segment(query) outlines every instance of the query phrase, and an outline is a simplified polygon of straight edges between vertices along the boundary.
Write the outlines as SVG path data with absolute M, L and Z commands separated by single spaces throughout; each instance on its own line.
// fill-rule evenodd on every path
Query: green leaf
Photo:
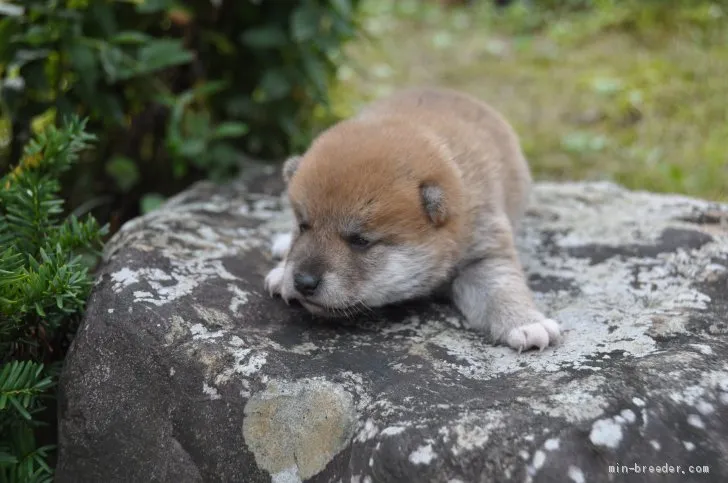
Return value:
M 181 40 L 173 39 L 159 39 L 150 42 L 140 49 L 137 57 L 138 63 L 136 72 L 145 74 L 173 66 L 187 63 L 193 60 L 194 57 L 192 53 L 184 49 L 183 45 Z
M 99 76 L 98 61 L 95 52 L 90 46 L 79 43 L 74 43 L 67 47 L 68 57 L 71 64 L 76 71 L 80 82 L 89 88 L 94 88 Z
M 49 445 L 49 447 L 38 448 L 35 453 L 39 453 L 34 459 L 36 463 L 40 467 L 39 472 L 41 471 L 45 472 L 49 474 L 52 473 L 52 470 L 44 460 L 43 457 L 46 456 L 46 452 L 50 449 L 54 449 L 54 445 Z M 41 452 L 41 448 L 43 451 Z
M 32 25 L 22 34 L 18 36 L 23 42 L 32 46 L 40 46 L 54 42 L 57 38 L 58 32 L 54 30 L 48 29 L 41 25 Z
M 298 7 L 292 14 L 290 20 L 290 27 L 293 40 L 297 42 L 304 42 L 315 37 L 319 31 L 321 16 L 320 11 L 314 6 L 309 4 Z
M 141 32 L 135 31 L 124 31 L 117 34 L 110 39 L 111 43 L 122 44 L 142 44 L 148 42 L 151 38 L 150 36 Z
M 188 110 L 184 118 L 184 127 L 186 133 L 199 139 L 204 139 L 208 138 L 211 132 L 211 125 L 210 112 L 203 110 L 198 111 L 192 110 Z
M 204 154 L 206 146 L 204 139 L 197 138 L 193 138 L 184 140 L 180 145 L 178 149 L 178 153 L 182 156 L 188 158 L 193 158 L 198 157 Z
M 259 87 L 263 91 L 266 100 L 277 100 L 282 98 L 289 94 L 292 87 L 291 83 L 283 71 L 278 69 L 266 71 L 262 76 Z
M 214 139 L 218 139 L 236 137 L 242 136 L 249 132 L 249 128 L 247 124 L 239 122 L 226 122 L 218 125 L 213 131 L 212 136 Z
M 35 304 L 35 308 L 38 315 L 42 317 L 46 317 L 46 314 L 43 308 L 40 304 L 41 303 L 36 302 Z
M 113 178 L 119 188 L 124 192 L 130 191 L 139 181 L 140 175 L 138 167 L 134 160 L 120 155 L 117 155 L 107 162 L 106 167 L 106 173 Z
M 18 458 L 15 456 L 5 452 L 1 451 L 0 452 L 0 467 L 5 466 L 9 466 L 14 465 L 18 463 Z
M 301 58 L 306 76 L 309 81 L 311 86 L 315 88 L 315 96 L 317 101 L 322 102 L 327 90 L 327 71 L 325 66 L 322 61 L 318 57 L 308 50 L 307 50 L 302 53 Z
M 219 54 L 225 56 L 231 56 L 236 54 L 236 46 L 232 38 L 228 38 L 228 36 L 222 34 L 211 30 L 202 30 L 200 33 L 200 38 L 206 43 L 210 43 Z M 243 34 L 239 37 L 242 43 L 245 34 Z
M 191 92 L 194 98 L 197 98 L 211 95 L 222 91 L 229 86 L 226 81 L 208 81 L 198 86 L 187 92 Z
M 105 92 L 101 92 L 96 94 L 95 100 L 96 106 L 103 119 L 107 122 L 114 122 L 120 125 L 124 120 L 124 111 L 120 99 L 113 95 Z
M 89 1 L 89 15 L 87 21 L 93 22 L 95 26 L 101 30 L 104 36 L 109 37 L 113 36 L 117 30 L 117 21 L 112 4 L 109 2 Z
M 140 204 L 141 213 L 146 214 L 159 208 L 165 201 L 165 197 L 160 194 L 156 193 L 148 193 L 142 197 Z
M 20 49 L 16 52 L 14 62 L 14 66 L 20 67 L 28 63 L 33 61 L 45 59 L 49 56 L 50 52 L 48 49 L 40 48 L 35 48 L 33 49 Z
M 100 51 L 99 58 L 103 69 L 109 82 L 113 83 L 123 78 L 127 77 L 129 70 L 123 63 L 125 60 L 123 51 L 117 47 L 109 45 L 105 45 Z
M 169 8 L 174 5 L 174 0 L 143 0 L 136 3 L 136 8 L 137 12 L 145 14 L 154 13 L 165 10 Z
M 27 420 L 31 420 L 33 418 L 30 414 L 22 404 L 15 398 L 9 398 L 10 403 L 23 418 Z
M 240 39 L 243 44 L 249 47 L 257 49 L 271 49 L 284 46 L 289 42 L 284 31 L 276 26 L 264 26 L 247 30 L 241 34 Z
M 3 1 L 0 5 L 0 15 L 8 16 L 13 17 L 21 17 L 25 14 L 25 9 L 21 6 L 10 4 Z
M 21 25 L 16 19 L 10 18 L 5 18 L 0 21 L 0 63 L 7 64 L 12 60 L 12 54 L 16 47 L 11 40 L 13 37 L 19 30 Z
M 331 5 L 336 12 L 343 18 L 348 19 L 352 17 L 353 13 L 353 8 L 351 0 L 331 0 Z

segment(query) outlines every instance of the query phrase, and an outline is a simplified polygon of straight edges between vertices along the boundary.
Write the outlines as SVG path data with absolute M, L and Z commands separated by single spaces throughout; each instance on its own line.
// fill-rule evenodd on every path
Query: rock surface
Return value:
M 267 172 L 221 187 L 201 183 L 168 202 L 162 209 L 128 223 L 109 245 L 85 318 L 67 360 L 61 382 L 58 482 L 156 481 L 161 482 L 441 482 L 526 481 L 581 482 L 622 481 L 629 470 L 633 481 L 728 481 L 728 207 L 680 197 L 629 192 L 609 183 L 539 184 L 518 242 L 537 302 L 566 328 L 561 346 L 520 355 L 461 328 L 461 317 L 444 301 L 408 303 L 345 322 L 321 321 L 264 293 L 262 280 L 272 264 L 267 251 L 271 237 L 286 228 L 289 215 L 282 208 L 278 175 Z

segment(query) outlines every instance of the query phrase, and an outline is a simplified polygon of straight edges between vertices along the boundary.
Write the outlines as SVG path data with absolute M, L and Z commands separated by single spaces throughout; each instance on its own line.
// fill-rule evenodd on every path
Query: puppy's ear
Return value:
M 423 183 L 420 187 L 420 194 L 423 207 L 430 221 L 436 226 L 444 224 L 448 216 L 445 193 L 441 187 L 434 183 Z
M 286 184 L 288 184 L 298 168 L 301 160 L 301 156 L 295 155 L 289 158 L 284 162 L 282 171 L 284 180 Z

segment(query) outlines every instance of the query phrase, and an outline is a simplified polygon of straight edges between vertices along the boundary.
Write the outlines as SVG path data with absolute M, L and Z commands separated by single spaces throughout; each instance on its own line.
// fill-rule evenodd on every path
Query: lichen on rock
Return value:
M 298 476 L 299 480 L 310 478 L 323 470 L 333 457 L 347 446 L 353 432 L 356 414 L 352 396 L 341 386 L 327 381 L 314 379 L 291 382 L 271 381 L 266 389 L 253 395 L 247 402 L 244 412 L 243 432 L 246 444 L 254 454 L 258 466 L 275 476 L 281 473 Z

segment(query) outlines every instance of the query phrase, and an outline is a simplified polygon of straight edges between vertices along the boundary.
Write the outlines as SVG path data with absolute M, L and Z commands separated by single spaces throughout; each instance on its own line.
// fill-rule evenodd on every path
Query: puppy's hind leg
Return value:
M 518 258 L 509 229 L 498 237 L 499 243 L 493 245 L 487 256 L 467 266 L 458 274 L 453 283 L 453 301 L 466 318 L 472 329 L 489 333 L 495 343 L 503 343 L 520 352 L 536 346 L 541 350 L 550 345 L 556 344 L 560 338 L 560 328 L 557 322 L 548 318 L 540 312 L 534 303 Z

